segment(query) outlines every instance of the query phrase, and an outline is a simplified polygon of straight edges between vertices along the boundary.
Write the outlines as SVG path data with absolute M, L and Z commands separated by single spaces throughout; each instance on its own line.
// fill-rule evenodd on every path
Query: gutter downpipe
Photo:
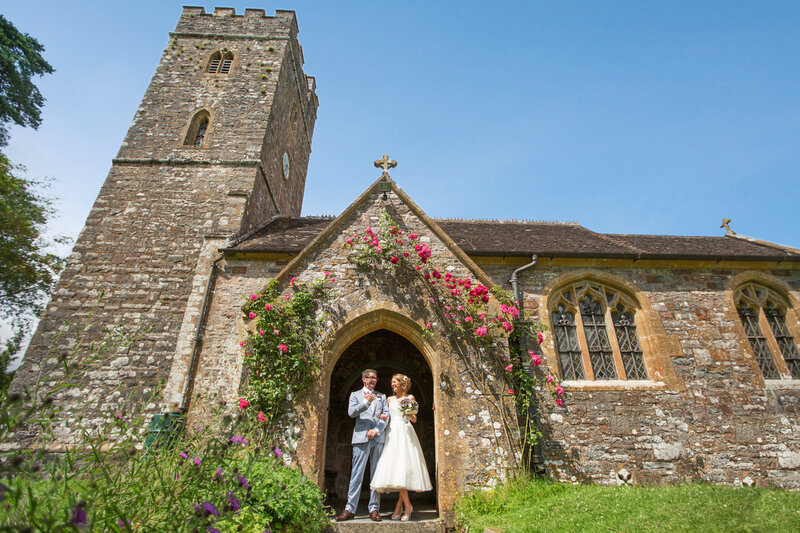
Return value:
M 532 262 L 517 269 L 513 271 L 510 281 L 514 295 L 515 300 L 521 308 L 518 282 L 518 274 L 525 270 L 535 267 L 538 261 L 538 257 L 537 254 L 533 254 L 532 258 Z
M 184 383 L 180 402 L 177 411 L 183 414 L 186 412 L 188 401 L 192 391 L 194 379 L 196 373 L 200 346 L 202 342 L 203 332 L 204 330 L 203 325 L 205 321 L 211 292 L 217 277 L 217 266 L 220 261 L 224 259 L 224 253 L 213 262 L 207 285 L 205 289 L 202 304 L 195 331 L 192 347 L 191 362 Z

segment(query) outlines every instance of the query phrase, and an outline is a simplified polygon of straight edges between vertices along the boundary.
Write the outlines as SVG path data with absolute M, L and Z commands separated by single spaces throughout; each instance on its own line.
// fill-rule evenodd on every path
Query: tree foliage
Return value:
M 0 14 L 0 146 L 5 146 L 8 141 L 7 122 L 12 121 L 21 126 L 29 126 L 35 129 L 41 124 L 40 109 L 44 102 L 44 98 L 31 79 L 35 76 L 54 72 L 50 64 L 45 61 L 41 54 L 45 49 L 36 39 L 26 34 L 19 32 L 13 24 Z

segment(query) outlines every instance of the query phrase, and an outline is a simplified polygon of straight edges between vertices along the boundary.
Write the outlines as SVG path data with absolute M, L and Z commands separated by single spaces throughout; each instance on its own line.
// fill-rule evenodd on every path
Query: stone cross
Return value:
M 736 232 L 733 232 L 729 226 L 729 225 L 732 220 L 728 218 L 723 218 L 722 221 L 722 225 L 719 227 L 725 229 L 726 234 L 733 234 Z
M 387 154 L 384 154 L 382 158 L 374 161 L 374 166 L 377 168 L 383 168 L 382 176 L 388 176 L 388 169 L 397 167 L 397 162 L 393 160 L 390 160 Z

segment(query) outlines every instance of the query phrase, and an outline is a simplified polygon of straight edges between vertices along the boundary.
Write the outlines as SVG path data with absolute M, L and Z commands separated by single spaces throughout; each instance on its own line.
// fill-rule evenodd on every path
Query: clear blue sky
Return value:
M 371 162 L 386 152 L 399 163 L 392 177 L 430 216 L 573 221 L 600 232 L 699 235 L 721 235 L 720 218 L 729 217 L 736 232 L 800 248 L 800 2 L 641 2 L 449 2 L 326 1 L 226 2 L 217 5 L 237 8 L 290 9 L 297 12 L 307 74 L 316 76 L 320 104 L 307 183 L 304 214 L 338 214 L 380 174 Z M 45 56 L 57 71 L 37 82 L 47 100 L 39 131 L 14 128 L 6 152 L 14 162 L 26 164 L 31 176 L 52 176 L 60 214 L 54 230 L 75 237 L 80 230 L 180 15 L 182 2 L 162 0 L 116 2 L 4 1 L 0 13 L 46 46 Z M 215 4 L 188 1 L 212 10 Z

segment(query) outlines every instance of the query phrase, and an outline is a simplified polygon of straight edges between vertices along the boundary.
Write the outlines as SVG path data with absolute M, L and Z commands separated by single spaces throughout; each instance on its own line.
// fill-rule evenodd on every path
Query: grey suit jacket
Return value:
M 372 402 L 368 402 L 364 395 L 363 389 L 351 393 L 349 398 L 348 413 L 350 417 L 356 419 L 352 440 L 352 444 L 366 443 L 368 441 L 367 436 L 367 432 L 371 429 L 376 429 L 378 433 L 373 440 L 379 443 L 384 443 L 385 437 L 384 430 L 388 423 L 389 412 L 387 399 L 385 395 L 374 391 L 376 398 Z M 386 420 L 380 420 L 381 413 L 388 415 Z

